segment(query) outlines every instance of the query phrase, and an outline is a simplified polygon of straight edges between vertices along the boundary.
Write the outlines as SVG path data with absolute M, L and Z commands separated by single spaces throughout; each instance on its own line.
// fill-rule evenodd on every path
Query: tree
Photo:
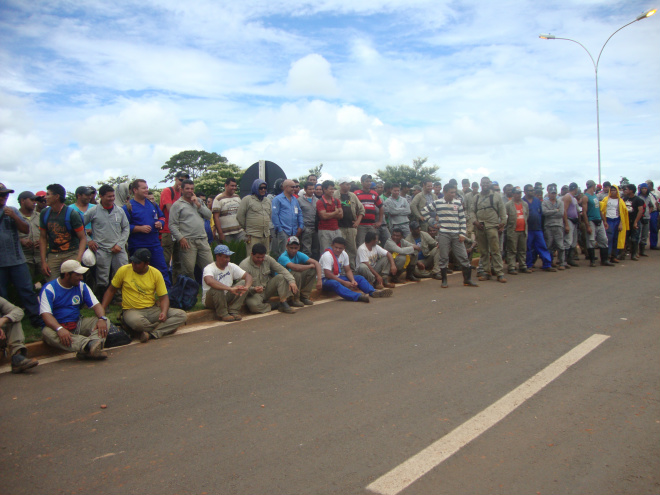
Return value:
M 224 157 L 214 152 L 210 153 L 205 151 L 191 150 L 187 150 L 172 156 L 160 169 L 167 170 L 165 178 L 161 182 L 165 183 L 172 182 L 175 177 L 176 173 L 182 171 L 187 173 L 193 181 L 209 171 L 211 166 L 225 164 L 229 161 Z
M 309 169 L 307 174 L 304 175 L 299 177 L 298 179 L 301 184 L 303 184 L 306 182 L 309 175 L 315 175 L 318 180 L 321 176 L 323 165 L 323 163 L 321 163 L 317 166 Z
M 384 170 L 380 169 L 376 171 L 375 176 L 378 180 L 391 183 L 398 183 L 405 182 L 410 185 L 420 185 L 423 180 L 439 181 L 442 179 L 434 174 L 439 170 L 439 166 L 424 166 L 428 158 L 423 158 L 419 157 L 414 159 L 412 167 L 407 165 L 387 165 Z
M 230 163 L 218 163 L 208 167 L 207 171 L 194 180 L 195 184 L 195 192 L 198 194 L 204 194 L 208 197 L 215 196 L 224 190 L 225 184 L 225 180 L 230 177 L 236 178 L 238 185 L 244 172 L 237 165 Z
M 132 182 L 138 178 L 134 175 L 130 177 L 130 179 L 128 175 L 121 175 L 123 176 L 112 177 L 112 176 L 105 180 L 97 181 L 97 185 L 100 186 L 107 184 L 115 188 L 119 185 L 126 182 Z

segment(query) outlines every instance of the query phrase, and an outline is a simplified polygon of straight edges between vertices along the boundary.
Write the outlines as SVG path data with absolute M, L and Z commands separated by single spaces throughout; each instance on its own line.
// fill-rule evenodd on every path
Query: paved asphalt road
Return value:
M 570 271 L 513 276 L 506 285 L 484 281 L 478 289 L 463 288 L 458 276 L 450 276 L 450 289 L 441 290 L 436 280 L 396 288 L 394 297 L 366 304 L 335 301 L 304 309 L 293 315 L 278 314 L 115 350 L 106 362 L 94 363 L 66 360 L 40 366 L 27 376 L 0 374 L 0 494 L 366 494 L 371 483 L 466 422 L 594 334 L 610 337 L 510 414 L 399 493 L 406 494 L 660 494 L 660 254 L 651 251 L 651 257 L 612 268 L 583 266 Z

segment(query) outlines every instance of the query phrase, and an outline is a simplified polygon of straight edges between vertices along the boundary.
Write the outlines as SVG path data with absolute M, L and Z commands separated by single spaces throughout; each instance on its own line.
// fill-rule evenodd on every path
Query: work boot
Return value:
M 576 249 L 572 248 L 567 251 L 567 264 L 572 267 L 579 267 L 579 265 L 576 260 L 577 256 L 576 255 Z
M 596 265 L 596 263 L 595 248 L 589 248 L 588 250 L 588 254 L 590 262 L 590 267 L 595 267 Z
M 448 269 L 446 268 L 441 268 L 441 279 L 442 281 L 441 288 L 448 288 L 447 273 Z
M 611 267 L 615 266 L 614 263 L 610 262 L 608 259 L 608 248 L 600 248 L 601 267 L 602 266 L 611 266 Z
M 491 279 L 491 275 L 487 273 L 484 272 L 482 275 L 478 276 L 478 280 L 480 281 L 484 281 L 489 280 Z
M 618 256 L 613 252 L 610 257 L 610 262 L 615 263 L 619 263 Z
M 418 282 L 420 281 L 420 279 L 416 277 L 412 271 L 408 271 L 406 277 L 406 279 L 411 281 Z
M 311 299 L 304 297 L 301 296 L 300 300 L 303 304 L 304 305 L 313 305 L 314 303 Z
M 631 260 L 634 261 L 638 261 L 639 259 L 638 255 L 637 255 L 639 247 L 639 244 L 635 243 L 634 242 L 631 246 Z
M 33 358 L 27 358 L 23 353 L 19 351 L 18 353 L 11 357 L 11 372 L 16 374 L 21 373 L 38 365 L 38 361 Z
M 286 301 L 282 301 L 279 305 L 278 310 L 280 312 L 292 314 L 290 313 L 294 313 L 294 311 L 291 307 Z
M 474 283 L 471 279 L 471 268 L 469 267 L 463 267 L 462 270 L 464 280 L 463 282 L 464 286 L 473 287 L 478 287 L 478 284 Z
M 643 257 L 648 257 L 648 254 L 645 253 L 646 244 L 640 244 L 639 247 L 639 255 Z
M 370 299 L 368 295 L 364 294 L 361 294 L 358 298 L 357 300 L 361 302 L 370 303 Z
M 291 298 L 291 300 L 288 304 L 293 307 L 304 307 L 304 303 L 297 299 L 293 298 Z

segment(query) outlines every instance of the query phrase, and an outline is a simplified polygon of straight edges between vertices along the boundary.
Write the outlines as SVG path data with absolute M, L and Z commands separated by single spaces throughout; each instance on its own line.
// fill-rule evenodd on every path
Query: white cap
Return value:
M 347 177 L 343 177 L 339 179 L 338 178 L 337 184 L 341 185 L 343 183 L 351 183 L 352 181 Z
M 60 273 L 67 273 L 74 272 L 79 274 L 83 274 L 87 272 L 88 268 L 83 267 L 78 261 L 74 260 L 69 260 L 64 262 L 61 266 Z

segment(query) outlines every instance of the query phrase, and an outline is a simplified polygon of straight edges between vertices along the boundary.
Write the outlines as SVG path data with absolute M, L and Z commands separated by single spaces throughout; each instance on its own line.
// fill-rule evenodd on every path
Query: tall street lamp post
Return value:
M 581 43 L 572 39 L 557 37 L 550 34 L 543 34 L 539 35 L 539 38 L 547 40 L 564 40 L 573 42 L 581 46 L 588 54 L 593 64 L 595 73 L 596 95 L 597 130 L 598 162 L 598 183 L 601 183 L 601 164 L 600 141 L 599 108 L 598 83 L 598 66 L 603 50 L 611 38 L 618 32 L 629 25 L 653 15 L 656 13 L 656 9 L 652 9 L 640 15 L 634 20 L 621 27 L 611 34 L 601 48 L 598 57 L 595 61 L 588 49 Z

